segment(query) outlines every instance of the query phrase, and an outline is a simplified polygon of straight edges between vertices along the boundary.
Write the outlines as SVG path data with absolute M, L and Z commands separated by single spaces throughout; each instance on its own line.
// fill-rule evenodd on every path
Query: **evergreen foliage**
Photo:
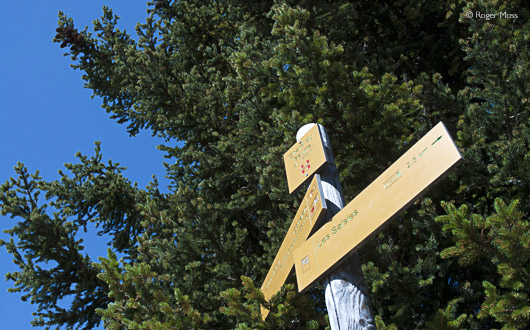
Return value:
M 144 129 L 171 142 L 158 148 L 166 153 L 170 193 L 160 193 L 156 180 L 143 190 L 122 176 L 123 167 L 103 160 L 99 142 L 92 157 L 78 155 L 79 163 L 68 165 L 60 180 L 47 182 L 18 163 L 15 176 L 0 186 L 0 212 L 19 220 L 8 232 L 14 239 L 3 242 L 21 271 L 6 275 L 30 302 L 39 306 L 34 325 L 88 330 L 103 321 L 107 329 L 319 329 L 327 326 L 321 285 L 300 296 L 290 283 L 268 303 L 258 291 L 298 206 L 301 192 L 289 197 L 281 156 L 293 143 L 297 129 L 309 121 L 324 124 L 330 137 L 346 201 L 350 200 L 441 119 L 448 126 L 466 162 L 361 249 L 360 254 L 378 329 L 522 329 L 530 327 L 529 281 L 530 141 L 529 95 L 530 11 L 525 1 L 317 1 L 179 1 L 159 0 L 148 4 L 146 21 L 136 26 L 137 39 L 118 29 L 118 17 L 106 6 L 100 19 L 94 22 L 93 31 L 77 29 L 72 19 L 61 12 L 55 40 L 71 56 L 74 68 L 83 72 L 86 87 L 102 100 L 102 107 L 133 136 Z M 83 254 L 83 243 L 75 234 L 90 222 L 111 238 L 108 255 L 96 261 Z M 475 13 L 505 13 L 518 16 L 481 19 Z M 260 320 L 259 303 L 272 310 L 267 320 Z M 73 297 L 70 309 L 60 308 L 59 303 L 64 297 Z M 174 141 L 183 141 L 183 147 L 172 147 Z

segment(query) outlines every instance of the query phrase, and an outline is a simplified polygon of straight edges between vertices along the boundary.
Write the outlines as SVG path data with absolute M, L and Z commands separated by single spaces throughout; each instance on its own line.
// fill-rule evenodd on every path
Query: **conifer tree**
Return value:
M 136 27 L 137 40 L 118 28 L 118 17 L 106 6 L 100 19 L 94 22 L 93 32 L 76 28 L 73 19 L 60 12 L 55 41 L 71 56 L 74 68 L 83 72 L 86 87 L 102 100 L 102 107 L 133 136 L 144 129 L 171 142 L 182 141 L 184 146 L 159 145 L 168 160 L 169 193 L 160 193 L 156 180 L 142 190 L 122 176 L 122 166 L 103 159 L 99 142 L 92 157 L 81 155 L 77 164 L 68 164 L 60 180 L 48 182 L 19 164 L 15 176 L 0 187 L 0 210 L 19 222 L 7 231 L 15 239 L 2 243 L 13 256 L 21 271 L 6 275 L 39 309 L 34 325 L 88 330 L 103 321 L 107 329 L 324 329 L 327 325 L 321 285 L 302 295 L 289 283 L 268 303 L 258 291 L 300 202 L 301 192 L 289 197 L 281 155 L 292 145 L 297 129 L 308 122 L 324 124 L 330 137 L 347 203 L 441 119 L 453 134 L 466 162 L 368 243 L 359 252 L 379 329 L 525 328 L 530 324 L 528 303 L 529 241 L 530 125 L 528 107 L 529 12 L 523 1 L 418 1 L 414 2 L 294 1 L 157 1 L 148 3 L 147 20 Z M 107 256 L 93 261 L 82 252 L 83 242 L 75 237 L 90 221 L 112 238 Z M 493 20 L 466 17 L 467 12 L 518 14 L 518 19 L 500 18 Z M 272 311 L 266 320 L 260 319 L 260 303 Z M 70 309 L 60 308 L 59 301 L 73 296 Z

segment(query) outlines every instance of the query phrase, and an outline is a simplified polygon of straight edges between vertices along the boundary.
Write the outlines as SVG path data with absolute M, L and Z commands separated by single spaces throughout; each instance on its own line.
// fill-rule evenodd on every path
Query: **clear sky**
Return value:
M 17 161 L 23 162 L 31 173 L 38 169 L 45 180 L 54 180 L 58 178 L 57 170 L 62 169 L 64 163 L 76 161 L 75 154 L 78 150 L 87 155 L 93 155 L 94 141 L 102 141 L 102 152 L 105 160 L 111 159 L 128 168 L 124 175 L 144 188 L 155 174 L 163 186 L 168 183 L 164 176 L 163 153 L 155 149 L 162 141 L 145 132 L 136 137 L 129 137 L 124 126 L 112 121 L 101 107 L 99 98 L 91 99 L 92 92 L 84 88 L 81 73 L 70 68 L 71 60 L 61 55 L 65 52 L 52 42 L 58 22 L 58 12 L 62 11 L 74 19 L 76 26 L 81 29 L 88 25 L 91 32 L 92 21 L 100 16 L 104 5 L 110 6 L 121 19 L 119 26 L 135 36 L 134 26 L 146 17 L 146 1 L 106 0 L 77 1 L 65 0 L 44 1 L 3 1 L 0 17 L 0 184 L 15 174 L 13 168 Z M 1 328 L 7 330 L 38 329 L 31 326 L 32 312 L 36 310 L 31 304 L 20 300 L 21 295 L 6 292 L 12 283 L 4 280 L 0 274 L 0 314 Z M 87 236 L 87 251 L 94 259 L 99 255 L 106 255 L 106 244 L 92 233 Z M 3 246 L 0 250 L 0 273 L 18 270 Z M 0 216 L 0 230 L 11 228 L 18 220 Z M 0 238 L 7 239 L 8 235 L 0 232 Z

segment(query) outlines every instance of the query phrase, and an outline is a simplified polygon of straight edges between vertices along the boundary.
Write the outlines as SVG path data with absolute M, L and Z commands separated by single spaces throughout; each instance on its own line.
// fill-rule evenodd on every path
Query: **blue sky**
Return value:
M 0 184 L 14 175 L 13 166 L 19 161 L 24 163 L 32 174 L 37 168 L 44 180 L 54 180 L 58 178 L 57 170 L 64 168 L 62 164 L 76 161 L 74 155 L 78 151 L 92 156 L 95 141 L 101 141 L 104 159 L 111 159 L 128 168 L 124 175 L 144 188 L 151 180 L 152 174 L 156 175 L 163 186 L 169 182 L 164 178 L 163 153 L 155 147 L 164 142 L 145 131 L 136 137 L 129 137 L 124 126 L 112 121 L 101 107 L 99 98 L 91 99 L 92 92 L 84 88 L 81 73 L 70 68 L 71 60 L 63 55 L 64 50 L 52 42 L 58 19 L 57 14 L 61 10 L 74 19 L 76 26 L 81 29 L 88 25 L 91 31 L 92 21 L 100 16 L 104 5 L 110 6 L 121 19 L 119 26 L 135 36 L 134 26 L 146 17 L 146 2 L 118 0 L 100 1 L 52 1 L 3 2 L 0 14 L 0 32 L 2 43 L 0 54 L 0 159 Z M 12 330 L 38 329 L 31 326 L 32 312 L 36 310 L 30 303 L 20 301 L 20 294 L 7 293 L 7 289 L 12 285 L 0 275 L 0 317 L 3 329 Z M 87 251 L 94 259 L 99 255 L 106 255 L 106 245 L 102 239 L 90 233 L 86 238 Z M 10 255 L 0 248 L 0 274 L 17 270 Z M 17 220 L 0 216 L 0 231 L 11 228 Z M 0 238 L 7 239 L 7 235 L 0 232 Z

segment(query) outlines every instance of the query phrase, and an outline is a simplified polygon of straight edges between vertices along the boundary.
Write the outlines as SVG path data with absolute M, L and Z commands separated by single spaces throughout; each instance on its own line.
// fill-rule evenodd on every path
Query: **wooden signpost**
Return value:
M 314 125 L 307 133 L 284 154 L 284 162 L 286 171 L 289 190 L 290 194 L 294 192 L 298 187 L 310 179 L 311 175 L 315 173 L 323 165 L 327 162 L 326 157 L 319 130 L 318 125 Z
M 363 283 L 359 260 L 354 253 L 365 241 L 412 203 L 460 162 L 462 158 L 445 126 L 440 122 L 364 190 L 356 198 L 343 208 L 344 202 L 328 138 L 324 128 L 319 125 L 305 125 L 296 136 L 298 141 L 284 156 L 289 192 L 293 192 L 321 168 L 322 184 L 317 173 L 314 178 L 284 240 L 261 289 L 267 300 L 280 290 L 291 272 L 294 263 L 299 291 L 303 292 L 319 279 L 326 278 L 326 303 L 330 316 L 331 329 L 357 329 L 363 324 L 362 329 L 375 329 Z M 332 218 L 312 235 L 312 231 L 317 221 L 321 219 L 326 209 L 326 198 L 329 202 L 326 218 Z M 268 315 L 268 309 L 261 308 L 263 319 Z
M 294 268 L 294 250 L 306 241 L 315 225 L 321 220 L 327 209 L 325 199 L 323 198 L 320 177 L 317 173 L 313 179 L 296 214 L 267 275 L 261 289 L 264 294 L 265 299 L 269 300 L 273 295 L 279 291 Z M 261 309 L 262 317 L 265 319 L 268 314 L 269 310 L 262 307 Z
M 381 229 L 383 225 L 393 218 L 408 206 L 445 174 L 463 159 L 443 123 L 439 123 L 384 172 L 354 199 L 295 251 L 295 266 L 299 292 L 305 291 L 316 281 L 338 264 L 347 256 L 352 253 L 369 237 Z

